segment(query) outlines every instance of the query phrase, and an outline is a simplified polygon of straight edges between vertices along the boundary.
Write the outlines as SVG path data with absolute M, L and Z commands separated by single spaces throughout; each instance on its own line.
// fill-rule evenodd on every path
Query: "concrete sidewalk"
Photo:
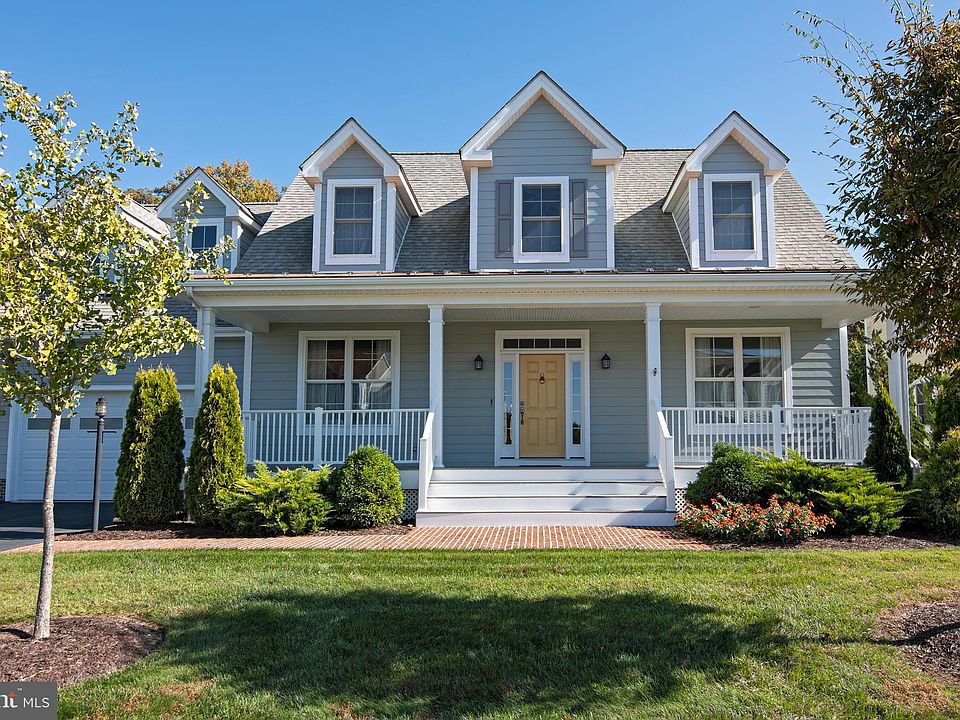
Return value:
M 478 550 L 548 549 L 702 550 L 708 546 L 673 529 L 621 527 L 533 526 L 529 527 L 437 527 L 415 528 L 404 534 L 351 534 L 330 532 L 296 537 L 242 538 L 128 539 L 92 541 L 59 540 L 56 545 L 57 551 L 184 550 L 291 550 L 298 549 L 391 550 Z M 40 545 L 18 547 L 7 552 L 37 552 Z

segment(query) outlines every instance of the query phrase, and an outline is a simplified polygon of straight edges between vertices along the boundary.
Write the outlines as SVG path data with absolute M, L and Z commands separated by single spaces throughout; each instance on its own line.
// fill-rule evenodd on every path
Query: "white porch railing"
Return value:
M 243 412 L 246 462 L 261 461 L 269 465 L 319 466 L 342 463 L 350 452 L 364 445 L 374 445 L 387 453 L 396 464 L 418 464 L 420 440 L 429 411 L 421 409 L 329 411 L 319 408 L 312 410 L 257 410 Z
M 434 430 L 435 414 L 432 409 L 428 414 L 423 428 L 423 432 L 419 442 L 418 495 L 418 511 L 426 511 L 429 485 L 432 476 L 435 462 L 434 437 Z
M 861 407 L 776 407 L 769 408 L 662 408 L 662 413 L 673 442 L 675 458 L 678 463 L 702 464 L 710 460 L 715 445 L 723 441 L 753 452 L 766 451 L 783 458 L 790 450 L 813 462 L 853 464 L 862 462 L 869 437 L 870 408 Z
M 656 416 L 658 423 L 658 436 L 659 440 L 657 454 L 658 466 L 664 483 L 666 495 L 666 511 L 671 512 L 676 511 L 675 455 L 674 442 L 665 417 L 663 411 L 658 411 Z

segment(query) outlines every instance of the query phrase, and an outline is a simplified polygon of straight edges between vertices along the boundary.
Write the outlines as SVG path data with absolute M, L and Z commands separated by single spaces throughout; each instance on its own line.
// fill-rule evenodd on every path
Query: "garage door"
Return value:
M 94 413 L 95 400 L 99 395 L 93 394 L 84 398 L 76 414 L 61 420 L 55 495 L 55 500 L 90 500 L 92 496 L 97 419 Z M 38 413 L 37 417 L 27 419 L 20 443 L 20 454 L 17 499 L 26 501 L 42 499 L 49 415 Z M 106 500 L 112 498 L 116 480 L 115 474 L 124 422 L 130 392 L 101 392 L 108 403 L 108 415 L 105 419 L 105 430 L 102 459 L 101 497 Z M 185 414 L 193 412 L 186 406 L 188 401 L 192 402 L 192 394 L 184 394 Z

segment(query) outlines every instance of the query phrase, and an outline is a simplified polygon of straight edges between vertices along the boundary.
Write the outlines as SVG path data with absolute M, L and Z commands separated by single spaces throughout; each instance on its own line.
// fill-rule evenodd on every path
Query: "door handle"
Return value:
M 524 423 L 525 405 L 524 401 L 520 401 L 519 405 L 520 417 L 520 424 L 523 425 Z

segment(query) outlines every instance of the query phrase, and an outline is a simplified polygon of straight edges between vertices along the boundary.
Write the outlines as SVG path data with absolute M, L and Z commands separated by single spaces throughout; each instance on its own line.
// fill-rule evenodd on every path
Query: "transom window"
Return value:
M 695 333 L 688 338 L 688 363 L 693 406 L 704 408 L 768 408 L 778 405 L 783 406 L 789 403 L 786 372 L 787 336 L 786 331 L 774 333 L 769 331 L 745 331 L 710 335 Z
M 750 261 L 762 259 L 760 229 L 760 188 L 759 175 L 751 173 L 735 173 L 731 174 L 704 174 L 704 203 L 706 260 L 739 260 Z
M 560 253 L 562 249 L 561 232 L 561 188 L 559 184 L 555 185 L 524 185 L 522 191 L 522 210 L 521 253 Z
M 373 251 L 373 187 L 340 187 L 335 189 L 334 232 L 334 255 L 370 255 Z
M 329 411 L 354 410 L 380 410 L 395 408 L 396 372 L 395 359 L 396 333 L 386 333 L 382 336 L 318 336 L 305 333 L 301 335 L 302 409 L 311 410 L 319 407 Z

